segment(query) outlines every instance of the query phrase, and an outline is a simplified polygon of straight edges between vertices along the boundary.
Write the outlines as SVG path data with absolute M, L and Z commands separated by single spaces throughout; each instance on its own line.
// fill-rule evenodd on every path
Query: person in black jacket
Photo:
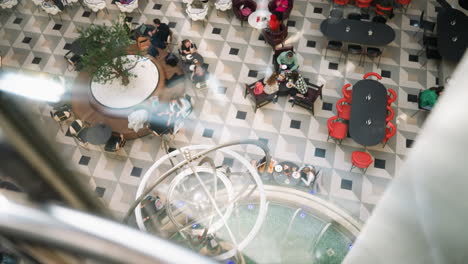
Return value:
M 159 48 L 164 49 L 166 46 L 166 42 L 170 34 L 170 30 L 168 25 L 164 23 L 163 23 L 158 19 L 154 19 L 153 21 L 155 26 L 154 30 L 148 33 L 151 38 L 151 43 L 155 46 Z
M 61 0 L 52 0 L 53 3 L 62 11 L 64 10 L 64 6 Z

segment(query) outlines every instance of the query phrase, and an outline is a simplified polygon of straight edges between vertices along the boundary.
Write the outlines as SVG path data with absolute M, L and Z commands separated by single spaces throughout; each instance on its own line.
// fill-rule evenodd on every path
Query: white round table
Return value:
M 270 12 L 267 10 L 257 10 L 249 15 L 248 19 L 248 23 L 254 28 L 258 29 L 262 29 L 267 28 L 269 20 L 270 20 L 271 12 Z M 258 17 L 258 21 L 257 23 L 257 19 Z
M 115 79 L 104 84 L 92 81 L 91 86 L 91 92 L 94 98 L 102 105 L 111 108 L 122 109 L 135 106 L 146 100 L 154 91 L 157 87 L 159 82 L 159 72 L 157 67 L 149 58 L 135 55 L 126 55 L 133 62 L 138 61 L 135 67 L 129 71 L 137 77 L 130 77 L 130 82 L 127 86 L 123 86 L 120 79 Z

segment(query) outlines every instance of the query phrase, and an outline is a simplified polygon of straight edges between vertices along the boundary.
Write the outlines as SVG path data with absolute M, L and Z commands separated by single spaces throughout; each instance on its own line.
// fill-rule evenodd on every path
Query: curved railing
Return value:
M 163 239 L 140 231 L 110 220 L 56 205 L 50 204 L 40 208 L 29 207 L 11 202 L 4 197 L 0 195 L 0 234 L 5 235 L 17 241 L 32 242 L 36 245 L 54 249 L 58 249 L 81 256 L 96 259 L 110 263 L 187 263 L 187 259 L 192 263 L 215 263 L 214 261 Z

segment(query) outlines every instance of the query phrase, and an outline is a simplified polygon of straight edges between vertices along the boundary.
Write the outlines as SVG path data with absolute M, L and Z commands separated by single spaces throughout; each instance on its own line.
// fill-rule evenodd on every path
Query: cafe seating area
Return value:
M 428 105 L 425 97 L 430 91 L 440 97 L 467 46 L 467 10 L 450 0 L 427 1 L 419 0 L 378 1 L 374 0 L 288 0 L 284 12 L 278 13 L 274 1 L 236 0 L 185 0 L 167 1 L 153 0 L 118 2 L 103 0 L 63 1 L 63 7 L 53 14 L 42 7 L 55 8 L 54 2 L 20 0 L 11 7 L 12 0 L 0 0 L 0 38 L 1 74 L 36 74 L 62 77 L 67 93 L 58 104 L 50 104 L 28 101 L 22 105 L 31 108 L 31 115 L 73 170 L 79 173 L 117 216 L 122 216 L 129 204 L 141 179 L 151 165 L 163 155 L 180 147 L 190 145 L 215 145 L 239 139 L 257 139 L 268 146 L 275 161 L 295 172 L 307 167 L 314 168 L 317 177 L 301 178 L 282 173 L 282 177 L 265 180 L 265 184 L 287 186 L 324 199 L 342 208 L 356 219 L 364 223 L 390 183 L 397 176 L 425 121 L 436 104 Z M 79 56 L 85 53 L 77 42 L 79 27 L 107 24 L 123 15 L 130 28 L 132 43 L 128 50 L 129 57 L 141 52 L 141 68 L 134 69 L 141 82 L 132 90 L 107 94 L 97 92 L 99 87 L 92 83 L 90 75 L 81 71 Z M 170 36 L 153 57 L 152 42 L 148 32 L 154 29 L 154 18 L 169 26 Z M 263 158 L 256 150 L 240 147 L 235 150 L 256 164 Z M 299 67 L 291 71 L 291 64 L 277 61 L 286 58 L 291 51 Z M 183 40 L 190 40 L 196 52 L 186 55 L 182 46 Z M 215 165 L 233 167 L 233 159 L 219 159 Z M 266 83 L 274 73 L 276 89 L 267 91 Z M 166 60 L 169 55 L 177 59 Z

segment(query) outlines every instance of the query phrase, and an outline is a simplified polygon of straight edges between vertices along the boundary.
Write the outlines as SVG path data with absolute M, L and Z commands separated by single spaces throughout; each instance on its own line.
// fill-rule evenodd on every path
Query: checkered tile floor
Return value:
M 338 63 L 339 53 L 329 51 L 326 60 L 323 56 L 327 40 L 320 32 L 319 25 L 327 16 L 330 10 L 330 2 L 315 0 L 307 1 L 295 0 L 294 8 L 288 22 L 289 36 L 287 43 L 294 46 L 301 64 L 301 73 L 313 83 L 325 84 L 323 101 L 317 100 L 315 117 L 300 107 L 291 107 L 286 98 L 280 98 L 276 104 L 270 104 L 254 112 L 251 100 L 243 96 L 243 86 L 265 76 L 265 67 L 271 65 L 273 49 L 262 41 L 258 30 L 251 28 L 247 23 L 242 27 L 234 15 L 220 12 L 219 17 L 211 6 L 206 26 L 199 22 L 192 23 L 185 17 L 182 1 L 140 0 L 141 14 L 135 13 L 128 15 L 133 22 L 149 23 L 156 17 L 170 25 L 175 33 L 177 43 L 186 38 L 192 39 L 198 46 L 213 77 L 208 90 L 194 91 L 187 80 L 175 85 L 187 85 L 187 91 L 194 99 L 194 111 L 187 121 L 184 131 L 176 136 L 176 145 L 199 144 L 216 144 L 242 138 L 258 138 L 267 142 L 276 160 L 289 160 L 299 164 L 308 163 L 322 167 L 324 172 L 314 195 L 318 195 L 344 208 L 357 219 L 366 220 L 388 185 L 398 173 L 425 118 L 426 113 L 420 113 L 413 117 L 418 105 L 414 102 L 420 89 L 437 85 L 437 64 L 430 60 L 425 67 L 420 66 L 426 59 L 416 55 L 422 47 L 418 43 L 421 33 L 413 37 L 416 27 L 412 26 L 422 10 L 426 11 L 427 19 L 435 21 L 436 15 L 434 5 L 429 1 L 415 1 L 404 15 L 399 10 L 389 24 L 396 31 L 396 40 L 385 48 L 380 66 L 367 60 L 364 66 L 357 66 L 359 58 L 350 57 L 345 64 L 343 60 Z M 5 71 L 42 72 L 65 76 L 70 84 L 77 74 L 68 70 L 63 56 L 77 35 L 76 27 L 105 23 L 117 17 L 119 10 L 108 0 L 109 14 L 88 12 L 79 5 L 68 7 L 62 14 L 62 22 L 58 16 L 51 19 L 42 11 L 37 9 L 31 1 L 21 0 L 15 12 L 2 12 L 0 18 L 0 51 L 3 57 L 3 63 Z M 122 160 L 106 156 L 98 146 L 88 150 L 77 147 L 73 139 L 65 135 L 49 116 L 49 107 L 41 104 L 35 104 L 41 129 L 54 139 L 62 156 L 96 192 L 118 217 L 123 214 L 134 197 L 140 178 L 154 161 L 164 154 L 159 138 L 149 136 L 129 141 L 125 147 L 125 155 Z M 336 112 L 334 105 L 341 95 L 340 89 L 344 83 L 354 83 L 361 79 L 363 74 L 371 71 L 382 74 L 385 86 L 398 92 L 398 98 L 393 107 L 397 110 L 394 121 L 399 131 L 383 149 L 381 145 L 368 148 L 375 160 L 364 176 L 357 170 L 349 173 L 351 151 L 364 149 L 348 137 L 341 146 L 327 140 L 326 120 Z

